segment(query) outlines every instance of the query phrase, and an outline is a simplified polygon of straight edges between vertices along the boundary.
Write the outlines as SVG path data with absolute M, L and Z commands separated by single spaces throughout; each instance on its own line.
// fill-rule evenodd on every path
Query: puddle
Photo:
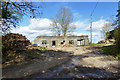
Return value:
M 80 61 L 81 60 L 76 60 L 73 62 L 71 63 L 75 65 L 74 66 L 78 64 Z
M 87 54 L 87 56 L 97 56 L 97 54 L 92 53 L 88 53 L 90 54 Z
M 97 72 L 87 73 L 80 73 L 75 76 L 79 77 L 84 76 L 93 77 L 97 78 L 98 77 L 108 77 L 113 75 L 110 73 L 108 73 L 102 70 L 101 70 Z
M 82 55 L 76 56 L 72 56 L 71 62 L 70 60 L 68 63 L 67 63 L 53 69 L 54 70 L 49 70 L 44 73 L 38 75 L 34 78 L 54 78 L 55 77 L 64 78 L 79 77 L 83 76 L 92 77 L 103 77 L 112 76 L 112 74 L 110 73 L 108 73 L 103 70 L 98 70 L 90 72 L 87 73 L 87 71 L 83 73 L 81 72 L 75 72 L 71 73 L 73 75 L 70 75 L 70 73 L 62 73 L 67 69 L 72 70 L 74 68 L 76 68 L 77 64 L 81 62 L 80 61 L 79 59 L 84 57 L 95 56 L 97 55 L 93 53 L 91 53 L 89 54 Z M 63 75 L 58 75 L 61 74 Z

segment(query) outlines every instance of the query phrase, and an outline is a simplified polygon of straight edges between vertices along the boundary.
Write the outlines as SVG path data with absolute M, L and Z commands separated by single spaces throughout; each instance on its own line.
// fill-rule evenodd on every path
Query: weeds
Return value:
M 115 59 L 119 59 L 120 58 L 120 54 L 115 46 L 116 45 L 113 45 L 109 46 L 104 46 L 101 48 L 104 52 L 105 54 L 114 56 L 115 57 L 117 58 Z
M 46 47 L 42 47 L 38 50 L 45 51 L 46 51 Z

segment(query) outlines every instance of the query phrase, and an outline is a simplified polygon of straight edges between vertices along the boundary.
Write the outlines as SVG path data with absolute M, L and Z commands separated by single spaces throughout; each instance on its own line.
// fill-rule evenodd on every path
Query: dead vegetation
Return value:
M 14 64 L 22 64 L 26 62 L 27 61 L 31 61 L 35 59 L 38 59 L 40 54 L 47 49 L 43 49 L 43 48 L 31 45 L 30 41 L 24 36 L 21 34 L 9 33 L 11 34 L 9 34 L 2 36 L 2 62 L 3 66 L 6 66 Z

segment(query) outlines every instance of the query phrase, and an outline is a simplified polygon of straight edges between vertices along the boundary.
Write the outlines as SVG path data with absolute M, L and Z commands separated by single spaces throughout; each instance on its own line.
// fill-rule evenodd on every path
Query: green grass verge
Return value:
M 103 46 L 107 44 L 102 43 L 104 44 L 93 43 L 92 46 Z M 89 45 L 85 45 L 87 46 L 91 46 L 90 43 Z
M 112 45 L 108 46 L 104 46 L 101 48 L 104 52 L 105 54 L 114 56 L 115 57 L 117 58 L 115 59 L 119 59 L 120 58 L 120 54 L 116 48 L 115 45 Z
M 42 47 L 40 48 L 39 49 L 39 50 L 44 51 L 48 50 L 47 49 L 46 47 Z

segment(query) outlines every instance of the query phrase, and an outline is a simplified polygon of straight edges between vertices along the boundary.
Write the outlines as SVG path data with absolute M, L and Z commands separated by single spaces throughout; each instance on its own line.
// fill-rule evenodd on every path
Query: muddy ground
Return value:
M 49 48 L 57 51 L 59 50 L 71 52 L 73 52 L 72 56 L 70 58 L 71 60 L 66 63 L 56 67 L 52 68 L 47 71 L 46 72 L 37 74 L 30 76 L 32 78 L 118 78 L 119 76 L 119 72 L 120 68 L 119 70 L 118 60 L 115 60 L 115 58 L 111 56 L 108 56 L 104 54 L 103 53 L 100 49 L 99 47 L 92 47 L 94 48 L 86 47 L 71 47 L 67 48 L 69 47 L 66 47 L 62 48 Z
M 70 59 L 68 56 L 70 55 L 70 53 L 61 51 L 50 50 L 46 50 L 45 52 L 40 53 L 36 59 L 33 59 L 29 61 L 28 60 L 24 62 L 21 64 L 14 64 L 16 63 L 9 65 L 3 65 L 2 68 L 2 77 L 5 78 L 24 78 L 28 76 L 39 72 L 40 73 L 45 71 L 52 67 L 68 62 Z
M 48 48 L 49 54 L 53 53 L 54 55 L 50 57 L 48 57 L 46 56 L 44 60 L 37 60 L 37 62 L 33 62 L 33 64 L 26 65 L 16 66 L 7 67 L 3 68 L 3 77 L 5 78 L 10 77 L 14 77 L 19 78 L 17 77 L 32 78 L 104 78 L 109 77 L 109 78 L 113 77 L 117 77 L 120 75 L 118 74 L 120 69 L 119 70 L 118 59 L 117 61 L 114 57 L 105 55 L 103 53 L 100 49 L 99 47 L 92 47 L 94 48 L 86 47 L 66 47 L 62 48 L 58 47 L 60 48 Z M 54 52 L 49 52 L 52 51 Z

